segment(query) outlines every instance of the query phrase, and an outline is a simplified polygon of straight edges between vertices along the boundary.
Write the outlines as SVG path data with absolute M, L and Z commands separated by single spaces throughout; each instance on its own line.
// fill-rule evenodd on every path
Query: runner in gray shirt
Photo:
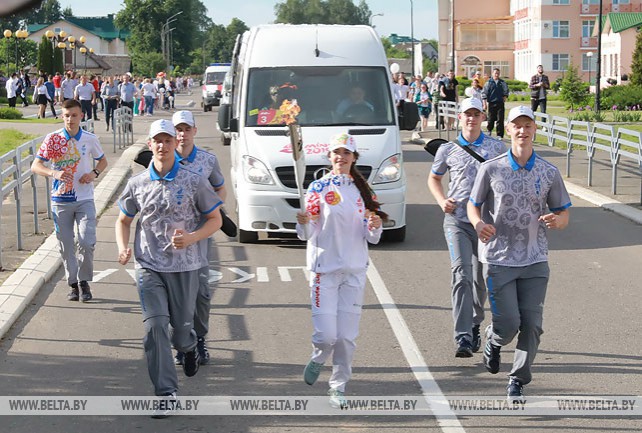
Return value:
M 178 381 L 171 353 L 172 344 L 185 353 L 184 371 L 187 377 L 197 374 L 199 364 L 199 356 L 196 348 L 197 338 L 193 328 L 194 313 L 199 285 L 199 269 L 207 264 L 207 254 L 202 241 L 221 227 L 221 217 L 219 209 L 222 202 L 206 179 L 181 165 L 175 155 L 176 143 L 174 126 L 170 121 L 162 119 L 151 123 L 149 144 L 153 153 L 153 159 L 148 169 L 129 180 L 119 201 L 121 212 L 116 224 L 116 238 L 119 250 L 119 262 L 124 265 L 130 260 L 133 251 L 128 247 L 131 225 L 135 216 L 139 214 L 134 244 L 134 254 L 136 258 L 137 283 L 141 304 L 145 329 L 144 345 L 148 366 L 148 371 L 157 395 L 167 400 L 175 399 L 178 387 Z M 167 416 L 166 412 L 160 412 L 155 417 Z M 170 342 L 169 324 L 173 329 Z
M 486 288 L 483 281 L 482 269 L 477 256 L 477 235 L 466 214 L 466 207 L 480 162 L 464 150 L 465 146 L 486 160 L 507 152 L 503 142 L 484 135 L 481 130 L 482 123 L 485 119 L 481 101 L 475 97 L 462 100 L 459 116 L 462 132 L 455 141 L 446 143 L 440 146 L 436 154 L 428 180 L 428 187 L 445 214 L 443 227 L 450 254 L 452 276 L 451 280 L 454 329 L 456 347 L 455 357 L 469 358 L 481 347 L 480 326 L 484 319 L 484 306 L 486 298 Z M 447 197 L 444 193 L 442 180 L 447 171 L 451 172 Z
M 192 112 L 185 110 L 175 112 L 171 118 L 177 133 L 177 156 L 182 164 L 208 180 L 221 200 L 225 200 L 226 194 L 223 175 L 218 160 L 216 156 L 199 148 L 194 145 L 194 138 L 197 133 L 197 129 Z M 194 329 L 197 335 L 197 347 L 201 364 L 208 364 L 210 356 L 205 343 L 205 338 L 209 330 L 209 321 L 211 298 L 209 283 L 209 258 L 207 264 L 199 272 L 200 285 L 196 305 L 194 321 Z M 184 353 L 178 351 L 174 358 L 176 365 L 184 365 Z M 206 251 L 210 251 L 211 237 L 202 241 Z
M 477 175 L 468 205 L 468 216 L 482 243 L 479 249 L 480 259 L 484 265 L 484 275 L 488 289 L 493 322 L 486 330 L 487 341 L 484 352 L 484 364 L 489 373 L 496 374 L 500 367 L 500 349 L 518 336 L 507 392 L 509 399 L 523 397 L 522 387 L 532 380 L 531 368 L 540 342 L 544 302 L 549 277 L 547 229 L 563 229 L 568 225 L 571 202 L 558 169 L 538 156 L 533 149 L 536 126 L 532 109 L 520 105 L 509 111 L 507 129 L 511 139 L 511 148 L 509 152 L 483 164 Z

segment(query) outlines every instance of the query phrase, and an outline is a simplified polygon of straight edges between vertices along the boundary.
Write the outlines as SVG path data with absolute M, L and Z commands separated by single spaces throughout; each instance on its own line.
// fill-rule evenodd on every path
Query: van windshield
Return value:
M 251 69 L 249 73 L 247 99 L 246 126 L 283 126 L 287 115 L 288 101 L 296 100 L 301 110 L 297 117 L 297 122 L 303 126 L 379 125 L 395 125 L 395 120 L 388 73 L 384 67 L 340 67 L 321 67 L 263 68 Z
M 208 85 L 218 85 L 222 84 L 225 78 L 226 72 L 224 71 L 219 71 L 217 72 L 210 72 L 206 73 L 206 80 L 205 84 Z

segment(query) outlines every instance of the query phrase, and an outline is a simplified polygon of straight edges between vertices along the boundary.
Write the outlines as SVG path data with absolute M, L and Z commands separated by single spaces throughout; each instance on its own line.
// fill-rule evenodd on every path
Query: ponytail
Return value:
M 367 209 L 376 214 L 384 221 L 388 221 L 388 214 L 380 210 L 381 205 L 374 197 L 374 193 L 361 173 L 356 166 L 356 162 L 358 158 L 358 152 L 354 152 L 355 160 L 351 166 L 350 173 L 357 188 L 364 202 L 364 205 Z

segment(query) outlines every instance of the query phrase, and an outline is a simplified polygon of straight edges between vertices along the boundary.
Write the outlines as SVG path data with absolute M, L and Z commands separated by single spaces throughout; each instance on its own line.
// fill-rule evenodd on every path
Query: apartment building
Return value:
M 513 68 L 514 64 L 513 55 L 514 48 L 513 25 L 513 19 L 510 13 L 510 0 L 490 0 L 486 1 L 472 0 L 439 0 L 439 69 L 441 73 L 454 68 L 456 75 L 470 77 L 477 70 L 489 76 L 495 67 L 499 68 L 503 77 L 512 77 L 514 73 Z M 454 35 L 454 51 L 452 43 Z
M 570 64 L 576 66 L 583 80 L 594 82 L 597 62 L 597 20 L 599 13 L 599 0 L 492 0 L 487 1 L 457 0 L 439 0 L 440 70 L 451 69 L 454 57 L 456 74 L 469 76 L 474 65 L 488 75 L 493 67 L 500 67 L 502 76 L 527 81 L 535 73 L 537 65 L 541 64 L 552 81 L 565 72 Z M 638 23 L 642 9 L 642 0 L 603 0 L 602 73 L 603 80 L 610 78 L 620 82 L 630 74 L 630 64 Z M 454 51 L 452 43 L 454 36 Z

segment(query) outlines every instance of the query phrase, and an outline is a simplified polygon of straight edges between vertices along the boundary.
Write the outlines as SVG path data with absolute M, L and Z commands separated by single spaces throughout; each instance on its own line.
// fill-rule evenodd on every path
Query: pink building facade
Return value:
M 493 67 L 499 67 L 504 77 L 527 81 L 536 71 L 537 65 L 541 64 L 551 81 L 564 74 L 570 64 L 574 64 L 583 80 L 595 82 L 597 61 L 597 20 L 599 12 L 599 0 L 495 0 L 483 2 L 472 0 L 439 0 L 439 69 L 444 71 L 452 68 L 454 51 L 454 65 L 456 74 L 470 77 L 474 70 L 480 70 L 489 75 Z M 602 80 L 612 78 L 620 82 L 630 75 L 631 56 L 635 46 L 636 28 L 606 23 L 602 36 Z M 642 0 L 603 0 L 603 20 L 611 13 L 642 13 Z M 631 21 L 629 16 L 625 21 Z M 454 50 L 452 43 L 454 37 Z

